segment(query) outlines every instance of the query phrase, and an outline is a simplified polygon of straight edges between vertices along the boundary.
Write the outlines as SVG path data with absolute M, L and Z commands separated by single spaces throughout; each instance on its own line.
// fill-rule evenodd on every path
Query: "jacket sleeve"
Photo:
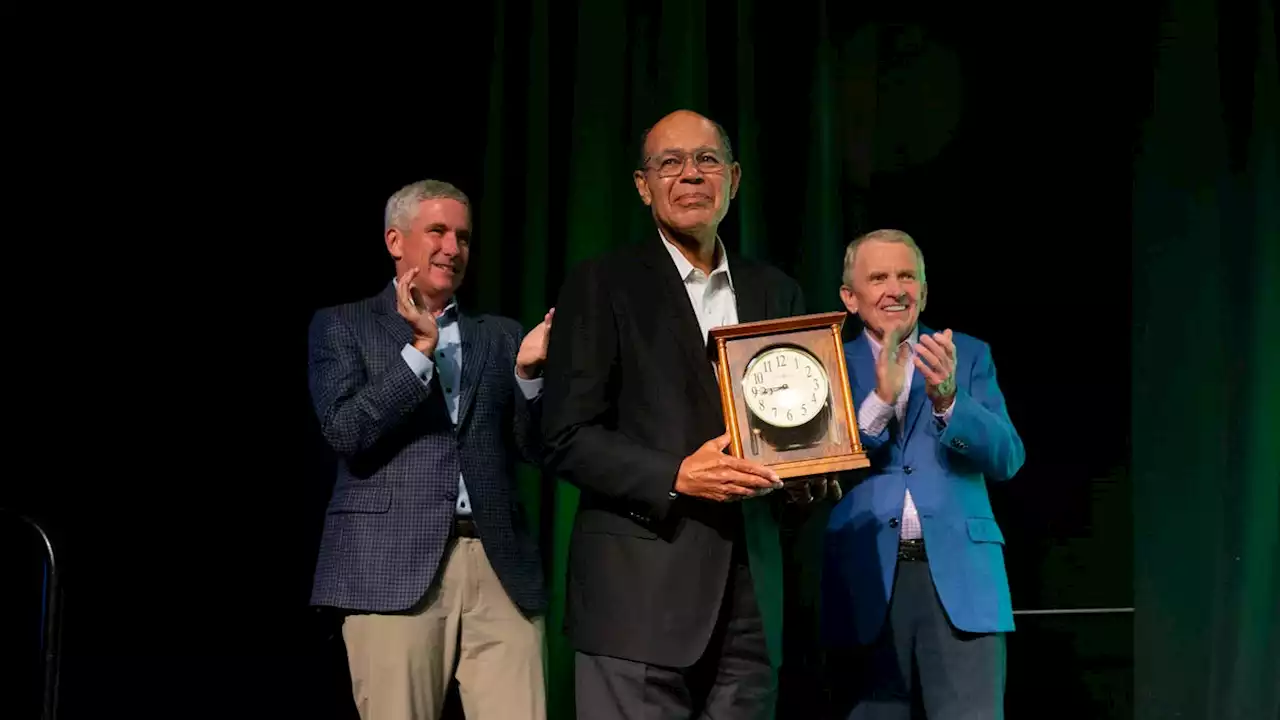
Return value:
M 527 380 L 519 377 L 515 369 L 515 362 L 524 338 L 523 330 L 513 323 L 513 331 L 511 335 L 514 348 L 511 354 L 511 380 L 514 397 L 514 410 L 512 431 L 512 440 L 520 455 L 525 461 L 541 468 L 544 458 L 541 425 L 542 410 L 543 404 L 542 400 L 544 381 L 543 377 Z
M 403 421 L 433 392 L 432 386 L 424 383 L 407 362 L 394 362 L 381 374 L 371 377 L 366 370 L 355 334 L 349 325 L 333 310 L 322 310 L 313 317 L 308 336 L 308 373 L 310 393 L 324 438 L 338 455 L 349 458 L 369 449 Z
M 997 382 L 995 367 L 988 344 L 978 342 L 978 351 L 970 370 L 968 387 L 957 390 L 952 415 L 938 440 L 951 451 L 967 457 L 976 462 L 988 480 L 998 482 L 1012 478 L 1022 466 L 1025 460 L 1024 446 L 1007 412 L 1004 398 Z
M 655 521 L 661 521 L 670 509 L 676 476 L 684 458 L 644 446 L 616 430 L 617 388 L 621 358 L 618 331 L 610 298 L 607 274 L 596 264 L 587 263 L 569 277 L 558 300 L 546 362 L 543 419 L 547 469 L 580 488 L 633 506 Z

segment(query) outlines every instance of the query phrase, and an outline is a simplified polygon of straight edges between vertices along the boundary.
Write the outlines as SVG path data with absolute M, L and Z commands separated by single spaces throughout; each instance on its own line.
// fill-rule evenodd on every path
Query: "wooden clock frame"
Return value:
M 713 328 L 709 333 L 708 349 L 713 355 L 726 427 L 730 434 L 732 456 L 753 460 L 769 467 L 783 479 L 832 473 L 868 467 L 870 463 L 861 445 L 843 349 L 842 330 L 846 316 L 845 312 L 830 312 L 738 324 Z M 764 350 L 779 346 L 789 346 L 804 350 L 822 363 L 826 372 L 829 397 L 825 407 L 830 409 L 827 434 L 838 438 L 834 441 L 822 441 L 800 450 L 768 448 L 754 457 L 746 457 L 743 438 L 752 432 L 751 410 L 747 408 L 739 382 L 751 360 Z

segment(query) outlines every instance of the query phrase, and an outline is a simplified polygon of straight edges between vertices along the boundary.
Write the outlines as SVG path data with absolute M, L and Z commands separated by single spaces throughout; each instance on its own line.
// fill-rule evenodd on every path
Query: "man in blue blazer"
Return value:
M 1001 532 L 989 502 L 986 483 L 1008 481 L 1024 463 L 1024 447 L 1008 415 L 988 345 L 973 337 L 947 329 L 937 334 L 917 322 L 927 298 L 924 257 L 913 239 L 898 230 L 880 230 L 856 239 L 847 247 L 841 296 L 847 309 L 861 317 L 866 329 L 844 347 L 863 445 L 873 463 L 830 514 L 824 541 L 823 608 L 824 637 L 836 646 L 859 647 L 870 664 L 850 720 L 910 717 L 912 695 L 917 693 L 930 720 L 989 719 L 1003 717 L 1004 634 L 1014 629 Z
M 448 183 L 429 180 L 407 186 L 388 199 L 384 238 L 397 275 L 378 296 L 317 312 L 309 334 L 309 388 L 324 437 L 339 456 L 338 474 L 325 519 L 312 596 L 312 604 L 340 608 L 354 695 L 361 720 L 418 720 L 439 718 L 450 680 L 456 675 L 467 718 L 544 719 L 543 622 L 546 600 L 539 550 L 527 527 L 513 477 L 517 458 L 540 464 L 540 378 L 552 314 L 525 337 L 517 321 L 463 311 L 453 297 L 467 269 L 471 239 L 471 204 L 463 193 Z

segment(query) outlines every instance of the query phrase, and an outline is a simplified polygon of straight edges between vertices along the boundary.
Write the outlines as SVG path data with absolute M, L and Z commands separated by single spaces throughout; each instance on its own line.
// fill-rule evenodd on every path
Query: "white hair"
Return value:
M 394 228 L 407 232 L 415 217 L 421 203 L 428 200 L 441 199 L 450 199 L 460 202 L 470 211 L 471 206 L 467 195 L 450 183 L 437 180 L 426 179 L 408 185 L 400 189 L 387 200 L 384 213 L 384 232 Z
M 858 237 L 848 244 L 845 253 L 842 280 L 845 286 L 852 288 L 853 284 L 853 269 L 858 248 L 863 244 L 870 241 L 877 241 L 903 244 L 913 249 L 917 257 L 921 284 L 925 283 L 925 261 L 921 250 L 913 238 L 905 232 L 893 229 L 881 229 L 870 232 Z

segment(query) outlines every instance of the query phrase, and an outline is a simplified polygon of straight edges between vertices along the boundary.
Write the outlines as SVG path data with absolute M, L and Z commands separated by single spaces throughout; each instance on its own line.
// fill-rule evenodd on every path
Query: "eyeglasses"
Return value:
M 687 163 L 691 158 L 695 167 L 700 173 L 709 174 L 719 174 L 724 172 L 726 163 L 717 153 L 704 150 L 691 153 L 667 153 L 656 158 L 656 166 L 646 163 L 645 167 L 653 170 L 661 177 L 666 178 L 678 176 L 683 173 Z

